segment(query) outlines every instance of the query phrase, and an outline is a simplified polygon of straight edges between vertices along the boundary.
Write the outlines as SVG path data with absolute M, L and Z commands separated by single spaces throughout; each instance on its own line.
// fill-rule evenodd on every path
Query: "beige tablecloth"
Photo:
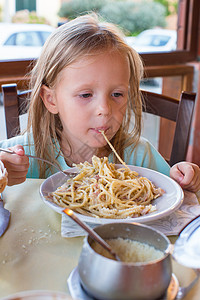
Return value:
M 44 204 L 39 194 L 39 190 L 42 180 L 32 179 L 28 179 L 25 183 L 11 187 L 6 187 L 4 193 L 5 207 L 11 211 L 11 218 L 9 227 L 5 234 L 0 239 L 0 298 L 24 290 L 51 290 L 64 292 L 68 294 L 67 280 L 70 273 L 77 265 L 83 242 L 83 237 L 65 238 L 61 236 L 61 215 L 57 213 Z M 173 261 L 173 272 L 178 279 L 181 285 L 187 285 L 194 277 L 194 272 L 190 269 L 181 266 Z M 187 296 L 185 300 L 200 300 L 200 281 Z M 173 242 L 176 237 L 169 237 Z

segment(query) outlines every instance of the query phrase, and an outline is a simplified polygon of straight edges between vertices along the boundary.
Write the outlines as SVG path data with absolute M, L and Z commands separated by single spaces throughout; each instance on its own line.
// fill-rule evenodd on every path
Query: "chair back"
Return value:
M 28 107 L 28 103 L 27 99 L 30 97 L 31 91 L 32 90 L 18 91 L 17 88 L 17 84 L 3 84 L 2 87 L 3 101 L 5 117 L 6 129 L 7 138 L 10 138 L 15 136 L 19 134 L 20 132 L 20 116 L 26 113 L 27 113 Z
M 175 129 L 171 153 L 169 161 L 170 167 L 176 163 L 181 161 L 185 161 L 187 153 L 189 141 L 194 108 L 195 103 L 196 93 L 186 92 L 182 92 L 180 99 L 173 98 L 166 96 L 162 94 L 158 94 L 146 91 L 141 91 L 143 100 L 143 111 L 175 122 Z
M 195 102 L 196 94 L 187 92 L 182 92 L 180 99 L 173 98 L 163 95 L 141 90 L 143 102 L 143 111 L 175 122 L 176 123 L 172 149 L 169 161 L 170 166 L 180 161 L 186 160 L 187 151 L 189 142 L 190 132 Z M 27 90 L 22 92 L 17 91 L 17 84 L 6 84 L 2 86 L 3 100 L 5 115 L 7 138 L 10 138 L 20 133 L 20 123 L 19 116 L 27 112 L 27 98 L 29 98 L 31 91 Z

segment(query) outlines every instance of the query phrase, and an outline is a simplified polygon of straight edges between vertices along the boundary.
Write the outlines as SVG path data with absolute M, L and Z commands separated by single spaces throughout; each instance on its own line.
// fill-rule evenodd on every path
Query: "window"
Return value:
M 16 2 L 15 1 L 16 5 L 15 3 L 16 7 L 16 11 L 27 9 L 30 11 L 36 11 L 36 0 L 15 0 Z
M 43 31 L 37 33 L 41 34 L 40 35 L 42 42 L 42 46 L 44 43 L 47 39 L 51 32 Z
M 5 45 L 14 46 L 41 46 L 42 44 L 42 42 L 38 33 L 36 32 L 17 32 L 19 33 L 12 34 L 5 43 Z
M 178 33 L 177 50 L 165 53 L 141 53 L 145 66 L 151 68 L 151 77 L 156 77 L 160 76 L 160 72 L 157 73 L 156 66 L 165 66 L 177 64 L 181 64 L 192 61 L 198 61 L 198 51 L 199 35 L 200 13 L 200 4 L 199 0 L 179 0 L 178 23 Z M 1 68 L 4 73 L 2 71 L 2 77 L 8 76 L 9 71 L 13 76 L 13 69 L 18 70 L 18 76 L 22 76 L 23 79 L 24 70 L 27 71 L 26 67 L 31 63 L 27 60 L 26 66 L 20 62 L 13 62 L 16 66 L 15 68 L 11 67 L 3 69 L 3 63 L 1 63 Z M 163 74 L 166 70 L 162 70 Z M 174 76 L 177 74 L 173 74 Z
M 152 47 L 164 46 L 169 42 L 170 38 L 170 36 L 152 35 L 150 36 L 149 36 L 145 39 L 144 40 L 141 36 L 140 40 L 136 41 L 135 45 L 139 45 L 137 44 L 144 46 L 154 46 Z

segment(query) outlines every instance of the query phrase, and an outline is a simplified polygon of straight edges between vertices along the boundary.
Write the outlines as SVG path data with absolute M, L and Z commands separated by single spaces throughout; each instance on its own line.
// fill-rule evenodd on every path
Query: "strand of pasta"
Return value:
M 121 158 L 118 154 L 113 146 L 108 139 L 103 130 L 99 130 L 99 131 L 103 136 L 106 141 L 116 156 L 121 163 L 122 164 L 128 169 L 129 169 L 129 168 Z

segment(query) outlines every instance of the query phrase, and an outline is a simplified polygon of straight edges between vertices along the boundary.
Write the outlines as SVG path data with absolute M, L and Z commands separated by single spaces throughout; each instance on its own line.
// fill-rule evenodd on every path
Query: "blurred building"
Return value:
M 44 17 L 49 21 L 50 25 L 56 26 L 58 22 L 59 18 L 57 14 L 59 10 L 62 0 L 0 0 L 0 6 L 2 9 L 2 21 L 5 22 L 11 22 L 12 19 L 16 12 L 26 10 L 30 11 L 35 11 L 38 16 L 40 16 Z

